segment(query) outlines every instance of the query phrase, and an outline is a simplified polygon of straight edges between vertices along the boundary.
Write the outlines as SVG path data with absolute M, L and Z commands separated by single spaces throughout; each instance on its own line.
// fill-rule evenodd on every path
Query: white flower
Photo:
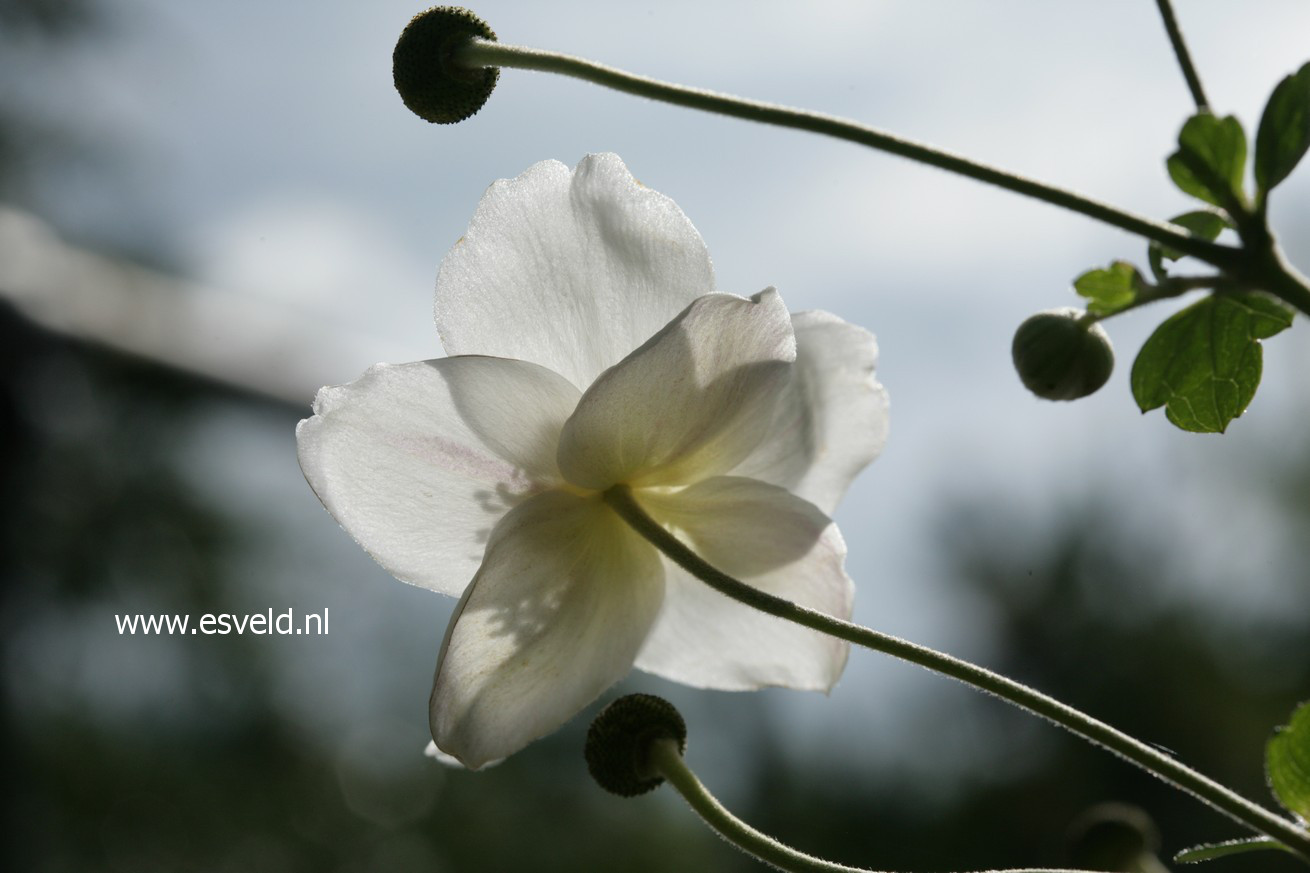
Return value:
M 715 292 L 709 254 L 696 230 L 671 200 L 638 184 L 614 154 L 588 157 L 573 171 L 553 160 L 489 187 L 464 237 L 444 259 L 437 281 L 436 321 L 448 358 L 372 368 L 353 384 L 323 389 L 297 432 L 301 467 L 324 506 L 379 563 L 403 581 L 461 598 L 442 645 L 430 702 L 435 744 L 472 768 L 508 755 L 563 723 L 634 667 L 701 688 L 750 689 L 771 685 L 827 691 L 845 667 L 847 644 L 742 606 L 711 589 L 667 560 L 600 499 L 602 490 L 625 483 L 645 510 L 720 569 L 766 591 L 845 619 L 850 613 L 854 588 L 843 570 L 844 542 L 828 517 L 854 475 L 878 454 L 886 436 L 886 395 L 873 376 L 876 348 L 872 335 L 821 311 L 790 315 L 772 288 L 749 299 Z

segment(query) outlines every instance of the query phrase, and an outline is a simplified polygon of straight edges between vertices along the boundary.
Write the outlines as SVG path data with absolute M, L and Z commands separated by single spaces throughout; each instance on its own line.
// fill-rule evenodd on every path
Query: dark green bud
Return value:
M 625 797 L 637 796 L 658 787 L 664 780 L 650 763 L 650 749 L 655 740 L 672 739 L 677 743 L 680 752 L 686 749 L 686 725 L 680 714 L 668 701 L 656 696 L 644 694 L 631 694 L 613 701 L 598 715 L 589 728 L 585 746 L 585 756 L 589 771 L 597 783 L 607 791 Z
M 459 122 L 473 115 L 485 104 L 498 80 L 499 69 L 492 67 L 470 69 L 461 66 L 454 61 L 455 50 L 472 38 L 496 39 L 495 34 L 485 22 L 468 10 L 457 7 L 434 7 L 415 16 L 404 29 L 393 52 L 393 75 L 395 86 L 406 106 L 416 114 L 429 122 L 447 124 Z
M 1074 308 L 1062 308 L 1041 312 L 1025 320 L 1016 331 L 1012 345 L 1012 354 L 1014 365 L 1024 385 L 1037 396 L 1051 400 L 1073 400 L 1089 395 L 1104 385 L 1113 371 L 1114 355 L 1111 342 L 1106 332 L 1098 323 L 1084 319 L 1084 313 Z

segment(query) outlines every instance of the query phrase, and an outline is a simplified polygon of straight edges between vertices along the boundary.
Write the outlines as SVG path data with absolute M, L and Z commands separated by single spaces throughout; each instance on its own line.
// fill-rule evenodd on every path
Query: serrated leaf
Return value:
M 1242 183 L 1246 154 L 1246 137 L 1240 124 L 1234 116 L 1219 118 L 1203 111 L 1189 118 L 1179 133 L 1179 149 L 1167 159 L 1167 169 L 1175 184 L 1186 193 L 1223 208 L 1242 203 Z
M 1213 242 L 1225 227 L 1229 227 L 1230 223 L 1226 216 L 1213 210 L 1196 210 L 1181 214 L 1170 219 L 1171 223 L 1184 227 L 1197 237 Z M 1182 252 L 1152 241 L 1148 247 L 1148 261 L 1154 275 L 1160 280 L 1167 278 L 1167 272 L 1164 267 L 1163 260 L 1177 260 L 1183 256 Z
M 1275 840 L 1264 837 L 1256 837 L 1195 846 L 1177 853 L 1174 858 L 1175 862 L 1186 864 L 1193 864 L 1238 854 L 1267 850 L 1291 851 L 1287 846 Z
M 1281 804 L 1304 821 L 1310 820 L 1310 701 L 1300 705 L 1294 712 L 1288 725 L 1279 729 L 1268 743 L 1266 751 L 1266 770 L 1273 792 Z
M 1181 429 L 1194 432 L 1223 432 L 1231 421 L 1243 413 L 1254 396 L 1262 374 L 1262 352 L 1259 340 L 1275 335 L 1291 325 L 1292 312 L 1275 301 L 1254 292 L 1230 295 L 1213 295 L 1173 315 L 1156 329 L 1139 353 L 1132 369 L 1131 385 L 1134 398 L 1144 413 L 1165 405 L 1167 419 Z
M 1125 261 L 1115 261 L 1109 268 L 1089 270 L 1073 281 L 1076 292 L 1088 300 L 1088 311 L 1101 316 L 1114 314 L 1133 304 L 1141 287 L 1142 278 L 1135 266 Z
M 1310 147 L 1310 63 L 1306 63 L 1296 73 L 1281 80 L 1272 93 L 1263 113 L 1257 131 L 1254 167 L 1256 183 L 1261 194 L 1267 192 L 1288 176 Z

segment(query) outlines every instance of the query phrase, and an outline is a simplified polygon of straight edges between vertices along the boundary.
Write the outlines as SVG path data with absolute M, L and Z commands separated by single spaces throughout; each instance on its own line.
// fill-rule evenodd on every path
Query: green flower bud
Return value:
M 1089 395 L 1105 384 L 1113 370 L 1114 356 L 1111 342 L 1105 330 L 1097 323 L 1083 320 L 1084 313 L 1077 309 L 1067 307 L 1040 312 L 1024 321 L 1016 331 L 1012 345 L 1012 354 L 1014 365 L 1024 385 L 1037 396 L 1052 400 L 1072 400 Z
M 459 122 L 473 115 L 485 104 L 498 80 L 499 69 L 492 67 L 467 69 L 454 62 L 454 51 L 471 38 L 497 39 L 495 34 L 485 22 L 468 10 L 456 7 L 434 7 L 415 16 L 401 34 L 393 54 L 393 75 L 395 86 L 408 109 L 429 122 L 447 124 Z
M 680 714 L 668 701 L 656 696 L 644 694 L 631 694 L 613 701 L 595 719 L 589 729 L 585 746 L 585 756 L 591 776 L 605 790 L 624 797 L 636 796 L 658 787 L 664 780 L 651 765 L 649 755 L 651 744 L 660 739 L 676 740 L 680 752 L 686 749 L 686 725 Z

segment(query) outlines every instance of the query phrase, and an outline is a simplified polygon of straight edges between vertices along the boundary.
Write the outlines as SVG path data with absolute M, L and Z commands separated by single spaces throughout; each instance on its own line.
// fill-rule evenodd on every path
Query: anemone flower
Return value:
M 854 475 L 879 453 L 886 436 L 887 396 L 873 376 L 877 348 L 871 334 L 822 311 L 790 314 L 773 288 L 747 298 L 716 292 L 704 241 L 673 201 L 635 181 L 617 155 L 593 155 L 573 169 L 549 160 L 488 188 L 465 235 L 443 260 L 437 282 L 435 318 L 447 358 L 372 368 L 352 384 L 322 389 L 297 431 L 299 459 L 307 480 L 328 511 L 383 567 L 403 581 L 460 598 L 441 647 L 429 709 L 436 746 L 473 769 L 504 757 L 561 725 L 635 667 L 692 686 L 732 690 L 777 686 L 827 691 L 847 662 L 847 644 L 748 608 L 714 591 L 664 557 L 601 498 L 608 489 L 625 486 L 642 509 L 712 564 L 765 591 L 844 619 L 852 611 L 853 585 L 843 569 L 845 545 L 829 516 Z

